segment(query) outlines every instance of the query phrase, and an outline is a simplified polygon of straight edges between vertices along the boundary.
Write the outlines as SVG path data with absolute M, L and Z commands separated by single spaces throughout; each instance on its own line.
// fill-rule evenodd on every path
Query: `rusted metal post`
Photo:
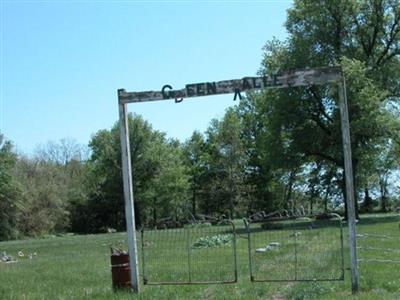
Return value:
M 339 89 L 339 102 L 341 122 L 342 139 L 343 147 L 344 168 L 346 188 L 347 214 L 349 233 L 350 260 L 352 292 L 354 294 L 358 292 L 359 284 L 359 276 L 357 262 L 356 232 L 355 204 L 354 189 L 353 176 L 352 159 L 349 118 L 348 111 L 345 79 L 343 75 L 342 81 L 339 81 L 338 85 Z
M 130 156 L 129 131 L 127 109 L 127 104 L 121 103 L 119 95 L 120 91 L 118 91 L 119 103 L 119 114 L 120 136 L 122 163 L 123 186 L 125 205 L 125 212 L 127 231 L 128 245 L 131 279 L 131 287 L 133 291 L 137 293 L 139 292 L 138 275 L 138 262 L 136 242 L 136 231 L 135 222 L 134 203 L 132 183 L 131 156 Z

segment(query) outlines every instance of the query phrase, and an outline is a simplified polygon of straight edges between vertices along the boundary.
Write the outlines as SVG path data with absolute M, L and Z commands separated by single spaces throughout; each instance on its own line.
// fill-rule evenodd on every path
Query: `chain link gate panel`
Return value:
M 269 220 L 264 222 L 251 224 L 245 219 L 248 240 L 249 269 L 251 281 L 261 282 L 288 281 L 333 281 L 344 280 L 343 234 L 341 217 L 332 213 L 327 219 L 319 219 L 315 217 L 307 217 Z
M 233 222 L 228 221 L 212 226 L 209 224 L 190 224 L 183 228 L 156 230 L 142 230 L 142 241 L 141 245 L 142 249 L 142 268 L 144 283 L 149 285 L 174 284 L 194 284 L 233 283 L 237 282 L 236 232 Z

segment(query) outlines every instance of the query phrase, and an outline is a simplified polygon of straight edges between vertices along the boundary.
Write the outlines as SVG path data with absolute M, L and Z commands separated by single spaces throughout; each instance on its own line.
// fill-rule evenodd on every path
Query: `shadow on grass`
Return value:
M 287 231 L 291 230 L 295 231 L 310 230 L 314 230 L 324 228 L 340 229 L 340 225 L 339 220 L 335 219 L 325 220 L 317 220 L 313 219 L 307 220 L 299 219 L 297 220 L 287 220 L 269 221 L 258 223 L 252 223 L 250 226 L 250 232 L 253 233 L 268 231 L 272 232 Z M 391 214 L 387 215 L 383 214 L 377 215 L 360 215 L 360 219 L 356 225 L 360 226 L 379 224 L 388 223 L 393 223 L 397 225 L 400 221 L 400 215 L 395 215 Z M 246 234 L 248 229 L 244 228 L 237 228 L 236 231 L 237 234 Z M 344 220 L 342 223 L 343 228 L 347 227 L 347 222 Z M 262 224 L 268 224 L 263 229 Z
M 264 232 L 269 231 L 269 232 L 292 231 L 317 230 L 323 228 L 340 229 L 340 224 L 339 220 L 287 220 L 283 221 L 278 221 L 259 223 L 255 223 L 251 224 L 249 229 L 250 233 Z M 238 235 L 242 234 L 247 234 L 247 228 L 240 228 L 235 230 Z M 263 224 L 267 224 L 267 226 L 263 228 Z
M 386 215 L 380 214 L 378 215 L 360 215 L 360 219 L 357 225 L 362 226 L 366 225 L 370 225 L 386 223 L 395 223 L 400 222 L 400 215 L 396 215 L 390 214 L 392 215 Z

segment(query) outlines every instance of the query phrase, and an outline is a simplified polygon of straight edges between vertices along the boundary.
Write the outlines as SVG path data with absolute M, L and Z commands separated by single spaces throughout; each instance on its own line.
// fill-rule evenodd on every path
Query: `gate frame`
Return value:
M 225 281 L 193 281 L 191 278 L 191 246 L 189 242 L 190 238 L 189 237 L 190 230 L 193 229 L 188 227 L 178 228 L 184 230 L 187 234 L 187 241 L 188 259 L 187 263 L 188 269 L 188 273 L 189 281 L 164 281 L 166 282 L 158 281 L 148 281 L 148 278 L 146 278 L 145 259 L 145 251 L 144 247 L 145 242 L 144 238 L 145 228 L 141 228 L 141 239 L 142 261 L 143 285 L 189 285 L 214 284 L 232 284 L 238 282 L 238 275 L 237 252 L 237 236 L 235 224 L 232 220 L 224 220 L 219 222 L 214 226 L 225 225 L 230 225 L 230 230 L 229 234 L 232 234 L 232 239 L 233 269 L 234 273 L 233 280 Z M 163 231 L 162 229 L 157 231 Z
M 341 257 L 340 262 L 340 269 L 341 273 L 338 278 L 324 278 L 316 279 L 318 278 L 308 279 L 297 279 L 297 250 L 296 245 L 297 239 L 295 234 L 295 254 L 296 258 L 295 263 L 295 279 L 255 279 L 253 271 L 253 263 L 251 243 L 251 223 L 245 217 L 243 220 L 246 230 L 247 234 L 248 246 L 248 256 L 249 266 L 250 280 L 253 282 L 316 282 L 339 281 L 343 281 L 345 277 L 344 254 L 343 231 L 343 218 L 339 215 L 335 213 L 329 213 L 330 217 L 331 216 L 336 218 L 334 220 L 339 222 L 340 238 L 340 253 Z M 272 221 L 278 221 L 291 220 L 295 221 L 299 218 L 310 217 L 316 217 L 316 215 L 307 215 L 303 216 L 285 218 L 281 218 Z
M 339 92 L 339 103 L 343 149 L 346 190 L 346 199 L 348 211 L 348 219 L 352 292 L 353 294 L 358 292 L 359 282 L 359 275 L 357 266 L 356 230 L 355 205 L 350 130 L 345 77 L 340 67 L 326 67 L 320 68 L 296 70 L 270 76 L 258 77 L 246 77 L 239 79 L 185 85 L 185 89 L 175 90 L 169 85 L 162 86 L 161 91 L 127 92 L 123 89 L 118 90 L 119 121 L 122 164 L 124 198 L 125 202 L 125 211 L 128 240 L 128 251 L 130 259 L 131 281 L 131 287 L 134 292 L 139 292 L 139 286 L 138 257 L 137 253 L 133 187 L 132 170 L 131 162 L 128 119 L 127 104 L 163 100 L 175 99 L 175 103 L 179 103 L 185 98 L 189 98 L 223 94 L 233 94 L 241 100 L 241 92 L 268 89 L 288 88 L 301 86 L 320 85 L 331 83 L 337 83 Z

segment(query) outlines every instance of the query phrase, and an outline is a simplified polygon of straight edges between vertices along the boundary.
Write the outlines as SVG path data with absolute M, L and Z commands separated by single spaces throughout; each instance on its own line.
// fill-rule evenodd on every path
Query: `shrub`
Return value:
M 203 248 L 211 248 L 230 243 L 232 239 L 232 235 L 230 234 L 226 234 L 224 235 L 218 235 L 212 236 L 202 237 L 195 242 L 192 246 L 192 248 L 198 248 L 196 249 Z

